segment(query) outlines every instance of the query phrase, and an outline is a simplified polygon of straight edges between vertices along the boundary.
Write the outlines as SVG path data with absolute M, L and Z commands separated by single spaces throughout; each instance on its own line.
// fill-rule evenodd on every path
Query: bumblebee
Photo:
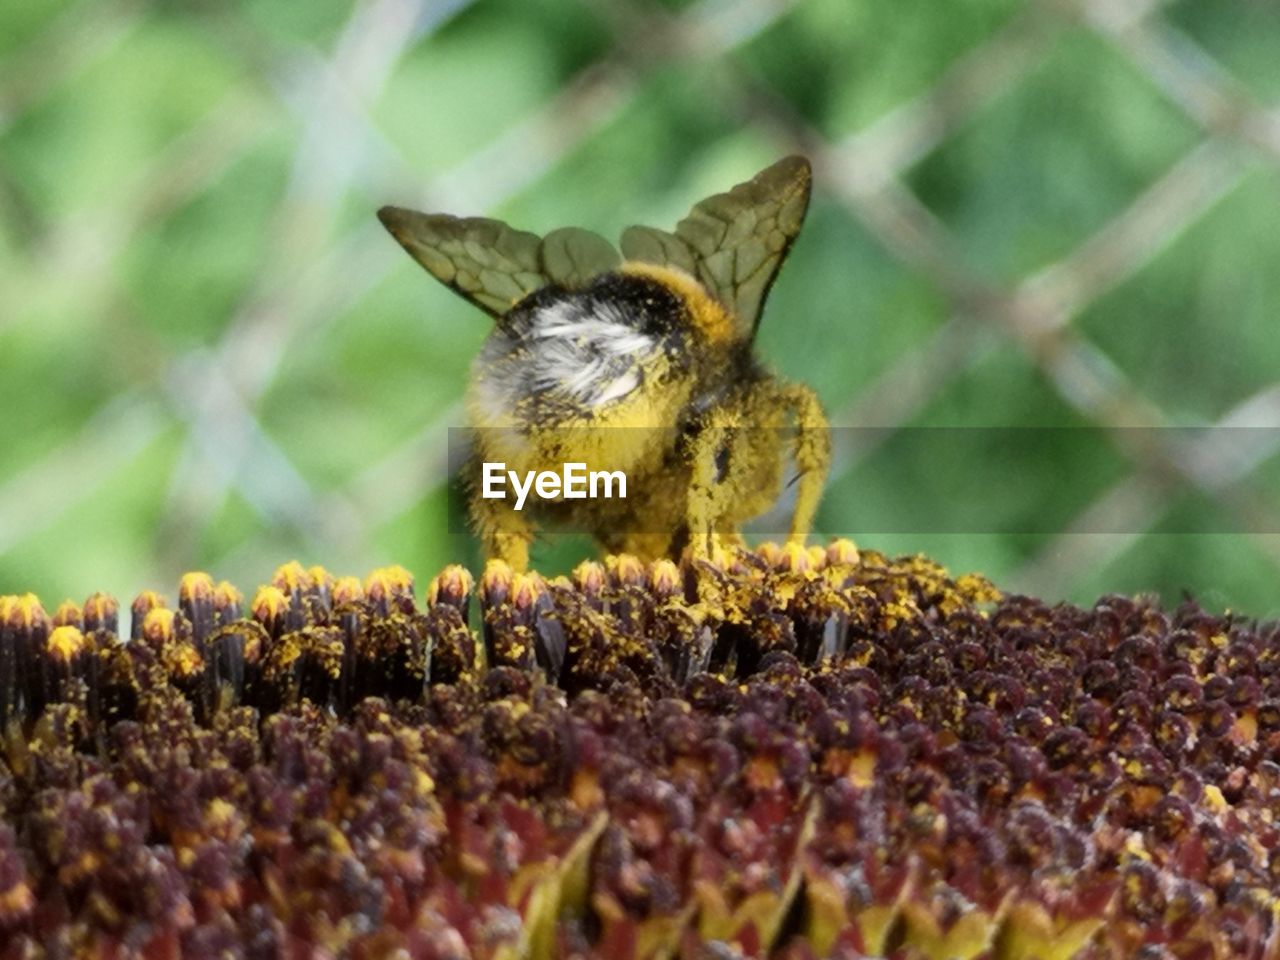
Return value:
M 404 249 L 433 276 L 494 318 L 496 324 L 472 368 L 466 404 L 478 462 L 501 463 L 517 475 L 556 470 L 568 462 L 626 474 L 626 499 L 548 498 L 520 511 L 509 500 L 483 497 L 475 470 L 468 470 L 471 521 L 488 554 L 524 571 L 535 528 L 548 521 L 587 530 L 608 550 L 652 558 L 689 552 L 699 559 L 741 540 L 740 525 L 770 508 L 780 496 L 788 450 L 799 475 L 789 537 L 802 543 L 812 523 L 829 467 L 829 430 L 820 403 L 810 388 L 771 376 L 754 357 L 752 345 L 767 295 L 802 225 L 810 196 L 811 168 L 803 157 L 788 157 L 728 191 L 703 200 L 670 232 L 639 225 L 624 230 L 619 250 L 599 235 L 571 226 L 540 237 L 488 218 L 465 218 L 384 207 L 378 217 Z

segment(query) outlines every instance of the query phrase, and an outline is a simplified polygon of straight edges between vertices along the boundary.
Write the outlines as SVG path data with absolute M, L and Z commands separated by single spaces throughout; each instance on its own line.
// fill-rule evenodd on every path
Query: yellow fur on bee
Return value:
M 635 261 L 628 261 L 620 266 L 619 272 L 634 276 L 647 277 L 676 292 L 684 303 L 689 313 L 693 328 L 701 333 L 709 342 L 726 344 L 734 340 L 735 332 L 731 317 L 724 308 L 711 297 L 699 281 L 684 271 L 676 268 Z

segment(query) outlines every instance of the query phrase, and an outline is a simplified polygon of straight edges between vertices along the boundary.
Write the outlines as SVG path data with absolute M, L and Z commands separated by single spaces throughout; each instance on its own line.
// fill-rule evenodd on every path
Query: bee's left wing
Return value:
M 442 214 L 429 214 L 388 206 L 378 210 L 379 219 L 392 235 L 419 264 L 440 281 L 477 306 L 496 317 L 501 316 L 515 303 L 547 282 L 540 263 L 541 238 L 535 234 L 514 229 L 501 221 L 485 218 L 460 218 Z
M 698 279 L 733 314 L 739 335 L 744 339 L 753 338 L 766 297 L 804 220 L 810 196 L 811 168 L 807 159 L 793 155 L 775 163 L 748 181 L 698 203 L 676 227 L 674 239 L 682 241 L 692 253 Z
M 427 214 L 389 206 L 378 211 L 380 221 L 413 258 L 438 280 L 496 318 L 503 315 L 519 300 L 551 282 L 572 289 L 584 287 L 593 276 L 616 267 L 620 256 L 604 238 L 585 230 L 571 228 L 557 229 L 543 238 L 490 218 L 460 218 L 443 214 Z
M 549 279 L 568 289 L 584 289 L 596 275 L 616 269 L 620 262 L 619 253 L 603 236 L 581 228 L 568 227 L 552 231 L 542 241 L 540 254 L 543 270 Z

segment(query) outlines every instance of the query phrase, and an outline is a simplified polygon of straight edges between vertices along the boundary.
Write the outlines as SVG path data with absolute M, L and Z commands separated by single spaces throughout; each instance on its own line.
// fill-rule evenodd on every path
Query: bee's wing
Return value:
M 596 276 L 615 269 L 621 263 L 618 251 L 602 236 L 581 228 L 568 227 L 552 231 L 542 240 L 540 253 L 543 271 L 550 280 L 569 289 L 582 289 Z
M 696 265 L 696 277 L 734 315 L 739 334 L 746 340 L 753 336 L 768 292 L 803 221 L 810 197 L 811 169 L 807 159 L 793 155 L 778 162 L 726 193 L 713 196 L 699 202 L 677 226 L 674 234 L 690 248 Z
M 459 218 L 442 214 L 426 214 L 389 206 L 378 211 L 380 221 L 414 259 L 436 278 L 477 306 L 496 317 L 500 316 L 519 300 L 549 282 L 543 270 L 541 257 L 542 239 L 535 234 L 517 230 L 500 221 L 486 218 Z
M 440 214 L 425 214 L 394 207 L 383 207 L 378 217 L 399 243 L 433 276 L 491 315 L 501 316 L 526 295 L 552 282 L 570 289 L 584 288 L 595 275 L 614 269 L 620 261 L 619 253 L 601 236 L 579 228 L 561 228 L 542 238 L 533 233 L 517 230 L 498 220 L 483 218 L 461 218 Z
M 645 226 L 631 226 L 624 231 L 621 237 L 622 253 L 627 260 L 638 261 L 663 266 L 676 267 L 696 277 L 698 273 L 693 252 L 683 240 L 672 234 L 658 229 Z

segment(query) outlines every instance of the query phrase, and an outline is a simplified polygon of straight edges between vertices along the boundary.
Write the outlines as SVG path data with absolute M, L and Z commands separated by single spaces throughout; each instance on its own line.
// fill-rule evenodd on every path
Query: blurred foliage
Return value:
M 630 221 L 670 226 L 694 200 L 733 184 L 789 150 L 822 151 L 812 216 L 774 293 L 758 340 L 761 355 L 783 374 L 815 386 L 837 425 L 1087 427 L 1103 422 L 1209 424 L 1277 386 L 1280 237 L 1278 152 L 1242 144 L 1212 203 L 1157 222 L 1158 236 L 1113 283 L 1090 291 L 1068 319 L 1102 381 L 1123 384 L 1133 409 L 1089 409 L 1046 359 L 903 247 L 845 186 L 858 145 L 922 104 L 920 155 L 900 154 L 891 173 L 944 235 L 952 270 L 977 288 L 1010 292 L 1071 257 L 1195 152 L 1211 132 L 1104 23 L 1107 0 L 961 0 L 643 3 L 638 0 L 319 0 L 306 4 L 62 0 L 0 7 L 0 593 L 35 589 L 49 602 L 106 587 L 126 596 L 198 566 L 244 584 L 293 556 L 346 572 L 399 561 L 425 577 L 449 560 L 478 558 L 468 538 L 448 533 L 444 446 L 486 319 L 427 279 L 377 226 L 372 212 L 385 203 L 498 216 L 535 231 L 573 223 L 614 235 Z M 1257 524 L 1280 509 L 1272 450 L 1256 474 L 1209 495 L 1178 481 L 1160 491 L 1159 508 L 1089 545 L 1046 526 L 1045 517 L 1070 520 L 1134 476 L 1134 459 L 1056 431 L 1010 450 L 954 442 L 936 463 L 882 450 L 842 455 L 819 519 L 826 534 L 882 530 L 914 502 L 945 503 L 996 460 L 1006 460 L 1010 486 L 986 491 L 992 528 L 965 533 L 867 533 L 863 542 L 887 551 L 927 551 L 955 569 L 979 568 L 1002 584 L 1085 601 L 1107 591 L 1195 592 L 1206 604 L 1280 615 L 1280 526 L 1251 529 L 1227 493 L 1247 487 Z M 1280 98 L 1280 7 L 1254 0 L 1180 0 L 1137 12 L 1167 54 L 1245 101 Z M 562 570 L 591 548 L 573 536 L 537 545 L 535 561 Z M 998 80 L 977 96 L 972 78 Z

